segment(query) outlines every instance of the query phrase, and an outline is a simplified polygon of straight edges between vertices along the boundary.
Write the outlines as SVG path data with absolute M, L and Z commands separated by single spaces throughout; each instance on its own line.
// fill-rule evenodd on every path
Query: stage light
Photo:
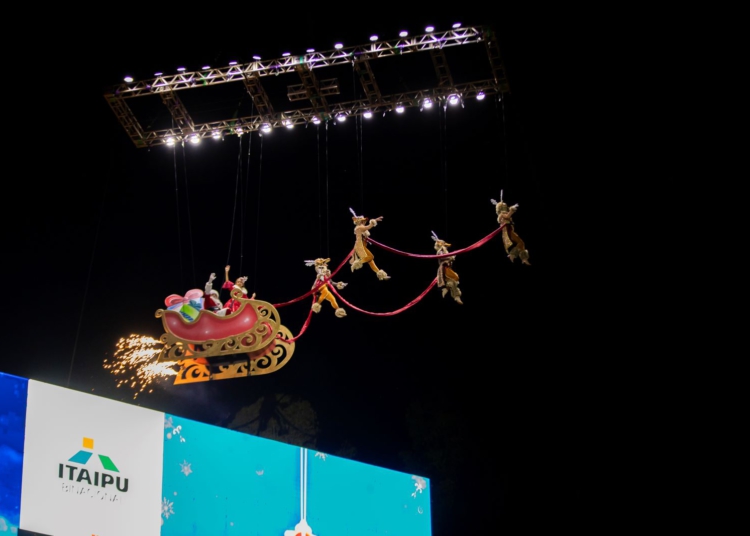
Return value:
M 229 66 L 233 66 L 237 65 L 237 61 L 230 61 L 229 64 Z
M 458 104 L 460 101 L 460 100 L 459 96 L 455 94 L 451 94 L 450 96 L 449 94 L 448 100 L 449 104 L 454 105 Z
M 172 137 L 168 137 L 166 141 L 166 144 L 172 146 L 175 144 L 175 139 Z
M 308 53 L 314 53 L 315 51 L 315 49 L 313 48 L 309 48 L 305 51 Z
M 268 123 L 263 123 L 260 128 L 261 131 L 265 133 L 267 133 L 271 131 L 272 129 L 271 125 Z
M 153 74 L 155 75 L 153 76 L 159 77 L 163 75 L 163 72 L 157 72 Z
M 290 56 L 290 52 L 283 52 L 282 55 L 282 57 L 286 57 Z
M 461 27 L 461 23 L 459 22 L 457 22 L 452 25 L 452 28 L 457 29 Z
M 483 91 L 479 91 L 476 96 L 476 99 L 481 101 L 482 100 L 485 98 L 485 94 Z
M 343 48 L 343 44 L 341 43 L 337 43 L 334 45 L 335 49 L 339 50 Z
M 210 65 L 205 65 L 201 68 L 204 70 L 209 70 L 211 68 Z
M 294 122 L 288 119 L 285 119 L 283 122 L 284 126 L 286 126 L 286 128 L 290 129 L 294 127 Z
M 406 30 L 402 30 L 399 34 L 399 36 L 403 38 L 408 36 L 408 32 Z
M 179 72 L 183 72 L 187 69 L 183 66 L 181 66 L 177 68 L 177 71 Z
M 423 108 L 431 108 L 433 104 L 430 98 L 425 98 L 423 101 Z
M 218 140 L 221 138 L 221 135 L 219 131 L 213 131 L 212 136 L 213 139 Z
M 404 112 L 404 106 L 400 104 L 398 104 L 395 109 L 396 112 L 400 114 Z
M 242 127 L 236 127 L 235 129 L 235 133 L 239 136 L 241 136 L 242 135 L 244 131 Z
M 379 36 L 374 34 L 370 36 L 370 41 L 377 41 Z
M 315 125 L 320 124 L 321 121 L 319 117 L 315 116 L 313 116 L 312 121 Z
M 336 118 L 339 122 L 343 122 L 346 121 L 347 117 L 346 114 L 342 113 L 338 113 L 340 114 L 337 114 Z
M 252 58 L 257 61 L 261 60 L 261 57 L 258 55 L 253 55 Z
M 193 144 L 197 144 L 201 142 L 201 138 L 197 135 L 193 135 L 189 137 L 188 141 Z
M 124 77 L 124 81 L 127 83 L 132 83 L 134 79 L 133 78 L 133 77 L 128 75 Z
M 372 112 L 368 110 L 363 113 L 363 116 L 368 119 L 372 117 L 373 116 Z
M 434 26 L 429 25 L 431 26 L 427 26 L 425 29 L 426 32 L 429 33 L 433 32 L 435 28 L 434 27 Z

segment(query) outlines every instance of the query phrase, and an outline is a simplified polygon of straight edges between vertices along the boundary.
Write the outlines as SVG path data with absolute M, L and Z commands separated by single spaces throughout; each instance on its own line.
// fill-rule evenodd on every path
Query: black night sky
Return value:
M 325 17 L 298 13 L 294 22 L 239 13 L 223 19 L 217 15 L 179 30 L 176 24 L 132 16 L 133 28 L 125 32 L 126 21 L 55 31 L 55 56 L 15 99 L 29 108 L 27 145 L 8 160 L 24 159 L 23 174 L 7 182 L 6 199 L 16 199 L 16 210 L 5 210 L 3 280 L 9 293 L 2 317 L 5 346 L 1 371 L 225 427 L 239 410 L 263 397 L 282 394 L 309 402 L 318 417 L 317 450 L 431 478 L 434 536 L 489 533 L 529 534 L 544 528 L 581 528 L 591 447 L 586 371 L 573 335 L 571 260 L 563 230 L 577 215 L 568 213 L 562 194 L 578 178 L 570 163 L 571 111 L 559 107 L 560 55 L 567 45 L 565 33 L 516 8 L 501 16 L 477 11 L 449 17 L 378 17 L 340 30 Z M 155 72 L 250 61 L 254 52 L 271 59 L 285 51 L 330 50 L 339 39 L 347 46 L 366 43 L 371 33 L 394 37 L 403 26 L 416 35 L 429 23 L 444 31 L 454 22 L 495 28 L 512 93 L 504 98 L 466 101 L 463 107 L 394 113 L 344 123 L 282 129 L 262 137 L 256 133 L 193 146 L 136 148 L 102 96 L 127 73 L 144 80 Z M 309 291 L 315 274 L 303 261 L 328 256 L 335 268 L 354 246 L 350 207 L 360 214 L 384 219 L 371 233 L 373 239 L 400 251 L 433 255 L 432 231 L 458 249 L 470 246 L 498 228 L 492 200 L 502 192 L 508 204 L 520 204 L 514 222 L 530 253 L 531 267 L 509 262 L 499 236 L 455 260 L 464 305 L 459 305 L 432 289 L 422 301 L 396 315 L 372 315 L 347 308 L 348 317 L 338 319 L 326 303 L 299 340 L 289 364 L 270 375 L 178 386 L 164 379 L 136 398 L 103 366 L 120 338 L 134 333 L 159 338 L 162 322 L 153 315 L 167 295 L 203 287 L 211 271 L 221 280 L 228 262 L 232 278 L 247 274 L 249 290 L 270 303 L 284 303 Z M 363 311 L 383 313 L 399 310 L 418 296 L 435 277 L 437 261 L 405 257 L 372 245 L 376 263 L 393 278 L 382 282 L 366 267 L 353 273 L 346 265 L 335 279 L 349 283 L 340 295 Z M 408 91 L 419 89 L 418 73 L 390 69 L 385 58 L 375 63 L 379 83 Z M 307 319 L 310 300 L 279 308 L 282 322 L 295 335 Z M 243 111 L 249 102 L 209 102 L 188 90 L 179 95 L 200 115 L 219 105 Z M 333 74 L 356 91 L 350 67 Z M 44 144 L 32 147 L 36 125 L 46 132 Z M 293 75 L 282 81 L 268 81 L 269 87 L 299 83 Z M 455 65 L 455 77 L 471 65 Z

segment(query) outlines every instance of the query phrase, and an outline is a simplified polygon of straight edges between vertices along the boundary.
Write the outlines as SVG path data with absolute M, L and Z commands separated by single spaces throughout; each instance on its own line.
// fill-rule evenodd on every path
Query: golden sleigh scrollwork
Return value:
M 292 336 L 288 329 L 281 324 L 275 340 L 272 344 L 260 351 L 242 356 L 236 356 L 232 359 L 202 359 L 198 360 L 190 358 L 176 362 L 179 367 L 174 381 L 175 385 L 260 375 L 276 372 L 288 363 L 294 351 L 295 343 L 289 340 Z
M 175 362 L 179 368 L 174 383 L 179 384 L 266 374 L 277 371 L 288 362 L 294 351 L 293 337 L 287 328 L 281 324 L 278 312 L 272 304 L 259 300 L 245 299 L 240 291 L 233 289 L 231 296 L 241 304 L 236 311 L 223 317 L 202 309 L 193 321 L 188 321 L 179 311 L 158 309 L 154 316 L 161 318 L 165 332 L 160 339 L 164 346 L 156 359 L 160 362 Z

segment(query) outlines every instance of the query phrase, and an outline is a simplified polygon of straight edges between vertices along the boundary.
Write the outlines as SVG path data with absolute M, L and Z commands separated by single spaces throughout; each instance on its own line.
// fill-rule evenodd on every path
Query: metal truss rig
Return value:
M 183 141 L 193 137 L 203 138 L 241 134 L 259 130 L 266 126 L 273 128 L 332 120 L 340 114 L 349 116 L 392 111 L 398 105 L 409 107 L 421 106 L 425 97 L 439 103 L 452 94 L 464 99 L 476 97 L 481 91 L 486 95 L 510 93 L 510 90 L 494 33 L 490 27 L 467 27 L 387 41 L 376 41 L 363 45 L 265 61 L 259 61 L 167 76 L 117 85 L 103 95 L 136 147 L 141 148 Z M 196 124 L 177 95 L 178 91 L 236 82 L 244 83 L 258 114 L 206 123 Z M 369 64 L 372 60 L 417 52 L 430 52 L 437 77 L 437 85 L 410 92 L 382 95 Z M 491 78 L 454 84 L 443 49 L 449 47 L 483 43 L 488 56 Z M 359 76 L 365 98 L 332 104 L 325 97 L 339 94 L 337 79 L 317 80 L 313 70 L 341 64 L 351 64 Z M 149 131 L 143 128 L 128 105 L 128 99 L 158 94 L 173 117 L 173 128 Z M 287 96 L 290 101 L 309 100 L 310 107 L 276 112 L 260 80 L 265 76 L 297 72 L 302 83 L 288 86 Z

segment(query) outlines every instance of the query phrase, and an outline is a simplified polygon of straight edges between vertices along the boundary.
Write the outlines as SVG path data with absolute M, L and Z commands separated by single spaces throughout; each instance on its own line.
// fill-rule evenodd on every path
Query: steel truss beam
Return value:
M 237 135 L 258 130 L 264 122 L 274 128 L 334 119 L 341 114 L 358 116 L 367 111 L 374 113 L 388 113 L 401 103 L 405 108 L 419 106 L 424 98 L 429 97 L 436 103 L 444 103 L 449 95 L 456 94 L 463 99 L 475 98 L 480 91 L 487 95 L 510 93 L 509 87 L 494 33 L 489 27 L 468 27 L 387 41 L 379 41 L 332 51 L 310 53 L 303 56 L 288 56 L 284 58 L 183 73 L 117 85 L 104 95 L 108 103 L 134 144 L 140 148 L 182 141 L 192 136 L 199 138 Z M 184 105 L 177 97 L 176 92 L 209 86 L 242 81 L 253 100 L 257 115 L 197 124 L 193 121 Z M 382 95 L 370 65 L 373 60 L 418 52 L 430 52 L 438 81 L 437 86 L 400 94 Z M 484 42 L 493 78 L 454 85 L 444 48 Z M 339 94 L 338 80 L 334 79 L 317 80 L 312 70 L 341 64 L 351 64 L 358 76 L 366 98 L 331 105 L 325 97 Z M 173 128 L 147 131 L 140 124 L 127 103 L 129 99 L 158 94 L 173 116 Z M 262 77 L 294 72 L 299 75 L 302 84 L 288 86 L 287 96 L 290 101 L 309 100 L 311 107 L 276 113 L 261 83 Z

